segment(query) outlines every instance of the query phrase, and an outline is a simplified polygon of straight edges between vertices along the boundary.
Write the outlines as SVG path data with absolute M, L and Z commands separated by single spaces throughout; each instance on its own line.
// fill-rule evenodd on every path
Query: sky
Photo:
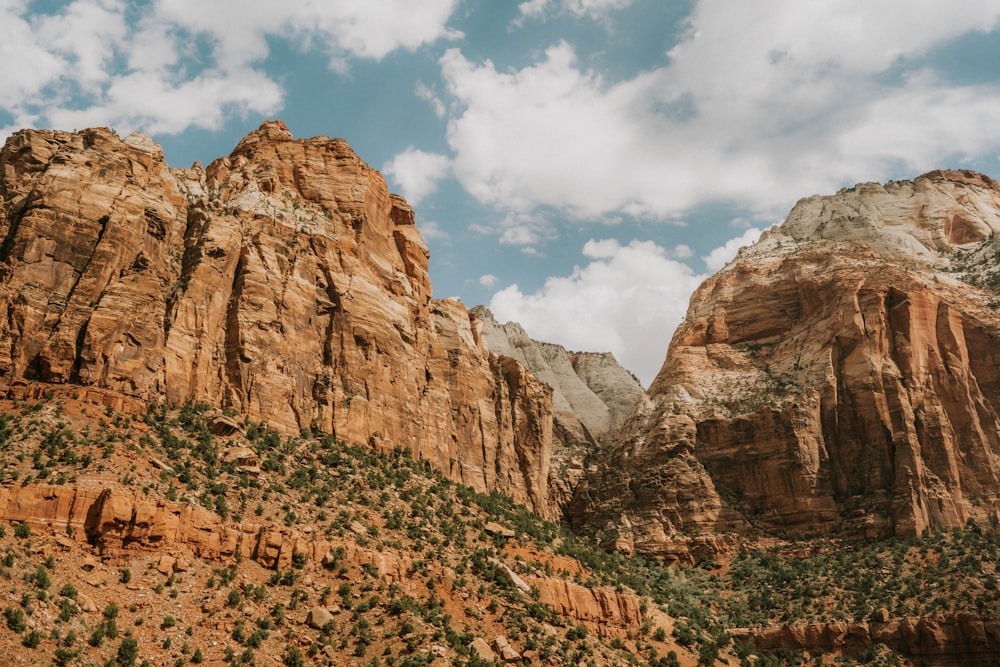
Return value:
M 0 0 L 0 140 L 23 126 L 71 130 L 95 126 L 147 133 L 162 145 L 169 164 L 179 167 L 228 155 L 241 137 L 269 118 L 282 118 L 296 137 L 341 136 L 412 204 L 429 249 L 434 295 L 490 306 L 499 321 L 519 321 L 532 337 L 579 350 L 610 351 L 647 386 L 662 364 L 672 332 L 682 319 L 692 290 L 768 227 L 781 222 L 798 199 L 862 182 L 908 179 L 935 168 L 972 168 L 1000 178 L 1000 3 L 995 0 L 812 0 L 533 0 L 506 2 L 494 0 L 142 0 Z

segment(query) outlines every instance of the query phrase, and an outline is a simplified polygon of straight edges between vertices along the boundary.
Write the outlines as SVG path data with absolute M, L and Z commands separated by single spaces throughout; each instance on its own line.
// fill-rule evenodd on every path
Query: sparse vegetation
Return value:
M 732 561 L 666 568 L 650 560 L 608 553 L 557 524 L 544 521 L 502 496 L 456 485 L 402 450 L 380 453 L 313 432 L 284 437 L 262 424 L 246 423 L 246 443 L 268 472 L 254 476 L 222 457 L 230 443 L 211 434 L 206 408 L 191 404 L 175 410 L 153 405 L 140 419 L 105 413 L 99 437 L 63 416 L 59 427 L 46 426 L 52 407 L 31 408 L 2 422 L 10 431 L 3 455 L 9 473 L 32 474 L 37 441 L 75 443 L 77 458 L 43 455 L 50 476 L 77 474 L 89 450 L 96 466 L 112 468 L 140 494 L 204 508 L 224 525 L 233 526 L 237 516 L 252 515 L 260 531 L 303 536 L 330 545 L 322 554 L 284 542 L 282 556 L 247 558 L 248 552 L 193 560 L 178 571 L 158 572 L 156 556 L 138 551 L 126 562 L 96 564 L 120 593 L 102 600 L 103 614 L 79 614 L 83 592 L 98 596 L 58 554 L 39 565 L 35 542 L 52 539 L 33 530 L 0 536 L 0 572 L 22 601 L 4 609 L 5 630 L 27 646 L 40 647 L 59 664 L 77 664 L 83 648 L 117 665 L 137 663 L 139 653 L 195 663 L 224 660 L 231 664 L 309 664 L 323 661 L 327 650 L 377 665 L 427 665 L 430 645 L 444 647 L 454 665 L 483 664 L 468 648 L 474 638 L 502 635 L 535 659 L 563 664 L 676 665 L 681 659 L 710 665 L 718 657 L 766 666 L 786 658 L 755 655 L 751 648 L 731 645 L 726 628 L 810 621 L 862 619 L 883 608 L 892 616 L 946 614 L 961 610 L 997 613 L 997 537 L 974 526 L 906 541 L 858 542 L 809 541 L 741 552 Z M 646 624 L 606 637 L 578 619 L 564 617 L 541 601 L 536 590 L 520 593 L 496 564 L 503 563 L 522 578 L 549 577 L 575 584 L 635 591 L 640 597 Z M 302 620 L 314 605 L 334 610 L 329 625 L 306 630 Z M 225 618 L 234 628 L 223 644 L 212 645 L 212 629 Z M 169 592 L 170 614 L 148 606 L 154 591 Z M 290 630 L 310 638 L 301 650 L 284 640 Z M 871 664 L 889 664 L 892 652 L 879 648 Z M 51 622 L 33 614 L 41 603 L 52 611 Z M 156 469 L 133 463 L 154 458 L 167 464 Z M 109 458 L 102 458 L 108 442 L 115 443 Z

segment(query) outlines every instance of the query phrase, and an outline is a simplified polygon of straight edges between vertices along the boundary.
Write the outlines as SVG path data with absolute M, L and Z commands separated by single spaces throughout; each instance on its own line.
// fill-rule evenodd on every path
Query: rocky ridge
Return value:
M 911 182 L 860 185 L 829 196 L 800 200 L 783 225 L 770 230 L 694 293 L 687 316 L 672 339 L 665 363 L 649 391 L 652 403 L 626 423 L 624 437 L 606 449 L 578 488 L 569 512 L 576 526 L 585 528 L 621 550 L 687 558 L 734 546 L 742 535 L 799 536 L 829 534 L 906 537 L 971 521 L 996 527 L 1000 484 L 1000 377 L 996 358 L 1000 329 L 996 311 L 1000 238 L 1000 187 L 989 178 L 969 172 L 931 172 Z
M 295 140 L 279 120 L 245 136 L 230 156 L 188 169 L 169 169 L 157 144 L 137 133 L 123 140 L 106 128 L 75 133 L 25 130 L 11 136 L 0 155 L 0 306 L 7 315 L 0 323 L 0 374 L 8 385 L 32 381 L 100 388 L 143 401 L 206 402 L 294 434 L 305 429 L 384 450 L 403 447 L 457 480 L 481 490 L 498 490 L 546 516 L 558 515 L 546 488 L 551 445 L 551 391 L 513 360 L 491 355 L 461 303 L 433 300 L 427 270 L 428 253 L 406 201 L 388 192 L 383 176 L 360 160 L 343 140 L 321 137 Z
M 483 306 L 476 306 L 469 311 L 479 321 L 488 349 L 495 354 L 516 359 L 529 369 L 536 378 L 553 388 L 554 436 L 563 444 L 583 443 L 598 444 L 604 436 L 624 422 L 644 393 L 636 377 L 620 365 L 611 353 L 570 352 L 560 345 L 531 339 L 521 325 L 515 322 L 498 323 L 490 310 Z
M 563 507 L 570 501 L 573 491 L 582 477 L 584 460 L 622 424 L 640 401 L 647 399 L 636 377 L 621 366 L 611 353 L 570 352 L 560 345 L 532 340 L 520 324 L 514 322 L 498 323 L 490 310 L 483 306 L 476 306 L 469 311 L 480 328 L 487 348 L 496 355 L 515 359 L 531 371 L 535 378 L 552 388 L 553 430 L 553 445 L 549 476 L 549 487 L 554 504 Z

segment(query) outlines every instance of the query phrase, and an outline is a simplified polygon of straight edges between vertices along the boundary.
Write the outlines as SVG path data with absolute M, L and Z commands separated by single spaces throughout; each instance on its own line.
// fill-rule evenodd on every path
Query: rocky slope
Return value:
M 748 642 L 767 652 L 797 652 L 808 651 L 814 654 L 838 654 L 845 655 L 864 663 L 872 661 L 865 654 L 874 654 L 872 647 L 880 645 L 906 655 L 916 663 L 944 667 L 964 667 L 968 665 L 987 667 L 1000 665 L 1000 619 L 968 613 L 946 617 L 895 619 L 882 622 L 834 623 L 818 623 L 768 628 L 734 629 L 729 632 L 735 641 Z
M 859 185 L 831 196 L 802 199 L 782 226 L 772 229 L 695 292 L 686 318 L 673 337 L 665 364 L 651 387 L 652 405 L 631 420 L 621 441 L 608 448 L 578 488 L 570 512 L 575 523 L 621 549 L 688 558 L 735 543 L 724 534 L 908 536 L 973 520 L 996 527 L 1000 484 L 1000 359 L 1000 319 L 996 314 L 1000 281 L 1000 187 L 989 178 L 969 172 L 932 172 L 911 182 Z
M 200 401 L 237 412 L 288 433 L 307 429 L 387 450 L 402 446 L 457 480 L 479 489 L 500 491 L 550 517 L 557 514 L 546 489 L 551 443 L 551 391 L 516 362 L 490 355 L 463 306 L 453 301 L 433 301 L 427 270 L 428 253 L 406 202 L 388 192 L 382 176 L 362 162 L 344 141 L 322 137 L 296 141 L 281 122 L 268 122 L 242 140 L 232 154 L 204 168 L 169 169 L 158 146 L 140 134 L 122 140 L 109 130 L 93 129 L 75 133 L 26 130 L 11 136 L 0 154 L 0 305 L 0 373 L 9 386 L 27 380 L 97 387 L 145 401 Z
M 4 665 L 68 664 L 327 664 L 473 665 L 472 653 L 503 662 L 576 664 L 585 656 L 598 664 L 623 665 L 673 649 L 686 667 L 698 657 L 668 637 L 674 621 L 644 596 L 627 589 L 594 566 L 608 556 L 504 498 L 457 485 L 400 450 L 381 455 L 367 446 L 353 447 L 330 436 L 282 435 L 241 417 L 223 415 L 202 404 L 120 411 L 105 405 L 103 392 L 80 390 L 77 396 L 40 383 L 50 394 L 40 400 L 0 399 L 0 663 Z M 131 644 L 136 661 L 116 659 Z M 586 555 L 589 566 L 572 556 Z

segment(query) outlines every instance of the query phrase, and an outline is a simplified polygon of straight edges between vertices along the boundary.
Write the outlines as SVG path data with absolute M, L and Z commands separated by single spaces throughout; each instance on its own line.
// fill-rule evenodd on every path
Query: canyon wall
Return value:
M 730 542 L 724 535 L 800 536 L 830 534 L 904 537 L 972 521 L 996 527 L 1000 494 L 1000 371 L 1000 320 L 995 311 L 1000 302 L 1000 188 L 991 179 L 969 172 L 933 172 L 910 182 L 859 185 L 831 196 L 802 199 L 782 226 L 774 228 L 694 292 L 686 318 L 673 336 L 666 361 L 649 391 L 653 403 L 632 418 L 618 441 L 604 450 L 579 487 L 569 511 L 576 526 L 597 534 L 615 547 L 686 559 Z
M 232 153 L 204 168 L 170 169 L 156 143 L 136 133 L 123 140 L 105 128 L 74 133 L 25 130 L 12 135 L 0 154 L 0 305 L 0 373 L 7 384 L 33 380 L 101 388 L 146 401 L 201 402 L 233 410 L 287 433 L 307 429 L 384 449 L 404 447 L 459 481 L 481 490 L 500 490 L 545 516 L 557 515 L 547 490 L 552 428 L 551 390 L 511 361 L 492 356 L 462 304 L 431 299 L 427 251 L 407 202 L 388 192 L 383 176 L 360 160 L 343 140 L 320 137 L 296 141 L 280 121 L 266 123 L 243 139 Z

